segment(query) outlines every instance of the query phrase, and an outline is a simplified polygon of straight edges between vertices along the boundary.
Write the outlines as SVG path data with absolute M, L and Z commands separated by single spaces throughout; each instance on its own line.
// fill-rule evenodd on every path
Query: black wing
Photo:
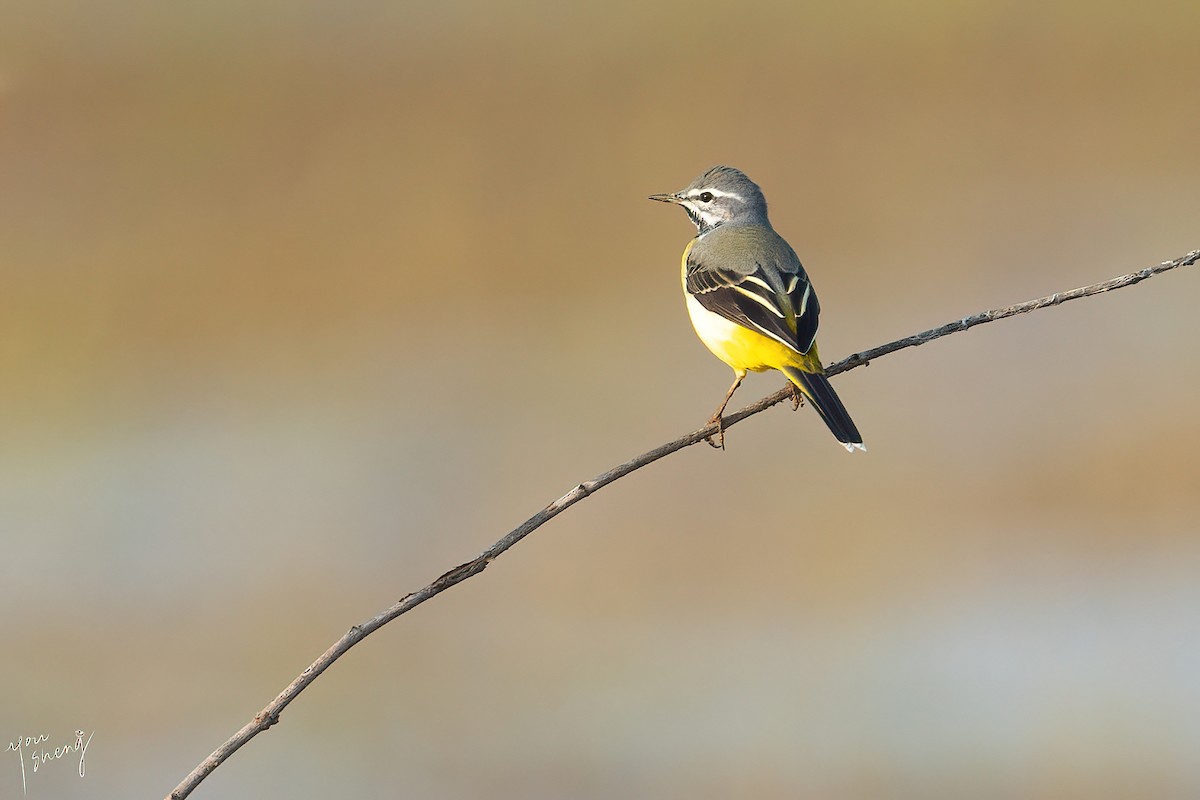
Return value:
M 761 254 L 768 263 L 731 263 L 749 248 L 695 247 L 689 254 L 685 278 L 686 289 L 704 308 L 738 324 L 761 333 L 801 353 L 808 353 L 816 337 L 820 307 L 810 282 L 794 252 L 780 239 L 785 251 L 773 248 Z

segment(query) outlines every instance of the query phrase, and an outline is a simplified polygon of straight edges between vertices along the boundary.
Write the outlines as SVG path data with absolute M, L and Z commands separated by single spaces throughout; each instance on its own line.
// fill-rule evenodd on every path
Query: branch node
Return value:
M 281 709 L 274 709 L 270 710 L 264 709 L 255 716 L 254 721 L 255 726 L 262 730 L 268 729 L 278 723 L 281 712 Z

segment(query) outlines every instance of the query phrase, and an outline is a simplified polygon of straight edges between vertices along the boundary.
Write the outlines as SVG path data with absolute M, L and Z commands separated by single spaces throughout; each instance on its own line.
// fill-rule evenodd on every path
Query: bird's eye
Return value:
M 701 202 L 707 203 L 712 201 L 714 196 L 711 192 L 706 192 L 700 193 L 699 198 Z

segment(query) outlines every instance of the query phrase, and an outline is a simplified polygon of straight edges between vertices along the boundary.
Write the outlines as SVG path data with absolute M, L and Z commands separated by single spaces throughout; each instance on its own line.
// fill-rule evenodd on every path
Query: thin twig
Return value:
M 168 796 L 170 800 L 180 800 L 188 796 L 205 777 L 252 738 L 277 723 L 283 709 L 336 660 L 364 638 L 391 621 L 445 590 L 481 572 L 495 559 L 542 525 L 571 506 L 625 475 L 717 433 L 717 425 L 710 424 L 671 442 L 661 445 L 576 486 L 503 537 L 474 559 L 450 570 L 423 588 L 406 596 L 370 619 L 353 627 L 305 670 L 246 725 L 197 766 Z M 867 364 L 874 359 L 983 324 L 1136 284 L 1150 277 L 1200 260 L 1200 250 L 1195 250 L 1177 259 L 1096 284 L 977 314 L 855 354 L 828 367 L 827 374 L 834 375 Z M 723 427 L 727 428 L 792 396 L 789 386 L 723 418 Z

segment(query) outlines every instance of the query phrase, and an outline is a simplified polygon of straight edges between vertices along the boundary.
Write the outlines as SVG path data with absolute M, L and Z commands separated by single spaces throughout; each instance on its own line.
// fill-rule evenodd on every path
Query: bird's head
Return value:
M 698 177 L 685 188 L 676 193 L 651 195 L 649 199 L 677 204 L 683 207 L 701 235 L 720 225 L 731 222 L 742 222 L 767 221 L 767 204 L 761 189 L 741 171 L 727 166 L 715 166 Z

